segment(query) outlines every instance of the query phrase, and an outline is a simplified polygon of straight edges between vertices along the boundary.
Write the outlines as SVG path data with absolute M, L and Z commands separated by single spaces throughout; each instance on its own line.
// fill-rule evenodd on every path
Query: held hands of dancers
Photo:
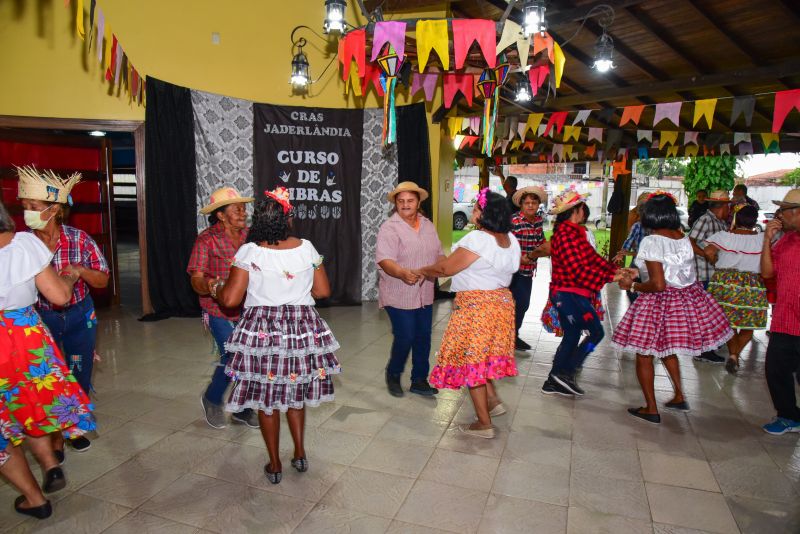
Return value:
M 620 288 L 624 290 L 630 289 L 633 284 L 635 279 L 638 277 L 639 273 L 638 269 L 632 268 L 619 268 L 616 273 L 613 281 L 617 282 Z
M 420 282 L 425 278 L 418 269 L 403 269 L 400 277 L 403 281 L 405 283 L 409 285 L 415 285 Z

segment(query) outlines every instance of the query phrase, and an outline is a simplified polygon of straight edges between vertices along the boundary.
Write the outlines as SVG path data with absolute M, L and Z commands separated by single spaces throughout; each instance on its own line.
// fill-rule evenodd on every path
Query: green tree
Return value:
M 693 198 L 698 190 L 704 189 L 710 192 L 714 190 L 730 191 L 735 184 L 736 172 L 738 163 L 736 157 L 729 155 L 708 157 L 697 157 L 692 159 L 687 166 L 684 181 L 684 187 L 689 198 Z
M 687 164 L 689 163 L 689 158 L 667 158 L 663 159 L 659 158 L 657 159 L 637 160 L 636 173 L 652 177 L 665 176 L 684 176 L 686 171 Z
M 785 185 L 792 186 L 796 187 L 800 182 L 800 168 L 798 168 L 788 173 L 783 177 L 781 181 L 781 185 Z

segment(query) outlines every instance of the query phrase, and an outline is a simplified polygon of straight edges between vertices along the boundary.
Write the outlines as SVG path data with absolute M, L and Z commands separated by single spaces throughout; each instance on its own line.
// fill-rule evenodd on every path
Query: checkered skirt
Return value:
M 334 397 L 334 389 L 331 375 L 341 373 L 339 362 L 333 353 L 340 347 L 327 324 L 319 315 L 315 307 L 286 305 L 274 307 L 263 306 L 246 308 L 225 346 L 230 355 L 225 371 L 235 382 L 226 407 L 226 411 L 239 412 L 249 408 L 263 411 L 270 415 L 275 408 L 283 412 L 291 408 L 301 409 L 305 406 L 318 406 L 321 402 L 332 401 Z
M 703 288 L 698 282 L 685 288 L 668 287 L 665 291 L 654 293 L 642 293 L 630 307 L 616 328 L 612 337 L 612 345 L 616 348 L 624 351 L 663 358 L 671 355 L 686 356 L 695 356 L 705 351 L 715 349 L 731 338 L 733 334 L 726 316 L 720 306 Z

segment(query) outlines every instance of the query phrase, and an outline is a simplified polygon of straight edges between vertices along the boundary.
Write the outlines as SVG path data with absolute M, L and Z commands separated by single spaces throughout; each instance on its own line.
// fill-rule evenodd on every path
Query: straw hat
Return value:
M 793 189 L 788 191 L 783 200 L 784 201 L 774 201 L 772 202 L 782 208 L 795 208 L 800 207 L 800 189 Z
M 574 191 L 567 191 L 554 198 L 554 206 L 548 213 L 552 215 L 556 215 L 570 209 L 576 205 L 585 202 L 589 195 L 590 194 L 582 195 Z
M 429 196 L 428 192 L 421 188 L 413 182 L 409 181 L 405 181 L 399 183 L 395 189 L 388 193 L 387 197 L 390 202 L 394 204 L 396 195 L 403 192 L 416 192 L 419 196 L 420 202 L 426 200 Z
M 644 192 L 639 194 L 637 198 L 636 205 L 638 207 L 644 204 L 648 199 L 651 194 L 651 192 Z
M 227 186 L 216 190 L 209 196 L 209 204 L 200 209 L 200 214 L 208 214 L 221 207 L 235 203 L 249 203 L 254 201 L 254 197 L 242 197 L 236 189 Z
M 538 186 L 530 186 L 522 188 L 516 191 L 512 197 L 512 201 L 516 207 L 520 207 L 521 201 L 522 196 L 526 194 L 531 193 L 535 194 L 539 198 L 541 205 L 546 205 L 548 197 L 546 191 L 542 188 Z
M 18 190 L 18 198 L 73 205 L 70 193 L 73 187 L 80 182 L 82 177 L 80 173 L 75 173 L 64 179 L 51 170 L 39 171 L 33 166 L 16 167 L 19 179 Z
M 730 202 L 730 198 L 728 192 L 720 190 L 715 190 L 710 193 L 707 198 L 707 202 Z

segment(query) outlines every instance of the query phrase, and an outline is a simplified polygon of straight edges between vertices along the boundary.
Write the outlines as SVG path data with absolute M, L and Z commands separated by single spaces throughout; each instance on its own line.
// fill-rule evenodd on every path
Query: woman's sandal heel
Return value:
M 282 478 L 282 471 L 274 472 L 274 473 L 269 471 L 269 464 L 264 466 L 264 472 L 268 480 L 273 484 L 277 484 L 281 482 Z
M 295 459 L 292 459 L 291 462 L 292 467 L 296 469 L 297 471 L 302 473 L 308 471 L 308 462 L 306 458 L 303 457 Z

